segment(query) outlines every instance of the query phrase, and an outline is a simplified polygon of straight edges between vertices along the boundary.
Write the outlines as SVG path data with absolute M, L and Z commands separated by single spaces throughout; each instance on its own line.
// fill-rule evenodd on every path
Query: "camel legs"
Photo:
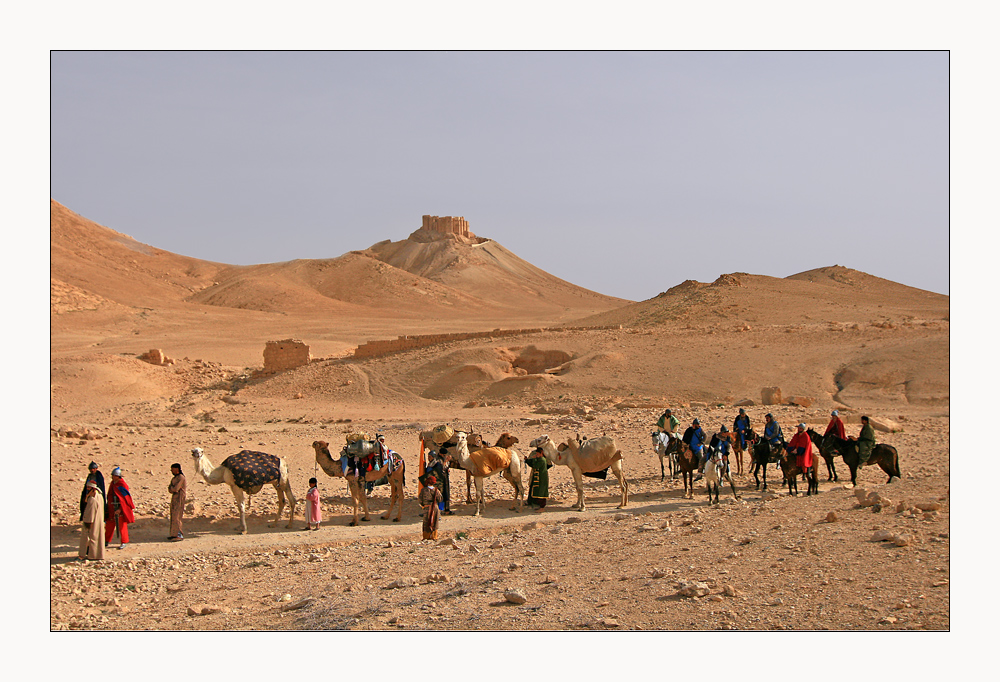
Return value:
M 477 476 L 474 478 L 476 490 L 476 502 L 477 508 L 474 516 L 479 517 L 481 514 L 482 509 L 484 505 L 484 486 L 483 484 L 484 478 Z
M 354 507 L 354 517 L 348 526 L 354 526 L 358 525 L 358 515 L 359 505 L 363 506 L 364 512 L 363 521 L 369 521 L 370 519 L 366 495 L 363 490 L 364 480 L 359 481 L 355 475 L 347 479 L 351 493 Z
M 473 500 L 472 495 L 472 481 L 473 477 L 470 471 L 466 471 L 467 493 L 466 504 L 470 504 Z
M 243 490 L 234 484 L 230 484 L 235 500 L 240 519 L 239 525 L 234 529 L 242 534 L 247 534 L 246 515 L 246 507 Z
M 394 522 L 400 521 L 402 513 L 404 491 L 403 490 L 403 481 L 402 472 L 394 472 L 389 479 L 390 487 L 390 496 L 389 507 L 386 512 L 381 518 L 386 519 L 390 518 L 393 507 L 398 501 L 399 509 Z
M 615 460 L 610 466 L 611 470 L 615 475 L 617 477 L 621 487 L 621 501 L 618 508 L 624 508 L 628 502 L 628 484 L 625 478 L 621 460 Z
M 284 491 L 278 483 L 275 483 L 274 486 L 277 494 L 278 504 L 278 509 L 274 521 L 268 524 L 269 529 L 275 527 L 280 519 L 283 510 L 285 505 L 285 496 Z M 289 527 L 292 525 L 289 522 Z
M 582 472 L 576 468 L 571 468 L 571 472 L 573 476 L 577 494 L 577 503 L 571 508 L 581 511 L 585 511 L 584 491 L 583 489 Z
M 523 505 L 523 500 L 525 491 L 522 483 L 521 466 L 520 460 L 516 458 L 512 458 L 511 466 L 501 472 L 501 476 L 507 480 L 514 488 L 514 505 L 510 509 L 518 512 Z

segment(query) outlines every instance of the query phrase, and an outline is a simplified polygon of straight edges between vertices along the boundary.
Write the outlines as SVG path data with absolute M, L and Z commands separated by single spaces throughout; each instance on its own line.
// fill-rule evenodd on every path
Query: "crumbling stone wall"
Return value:
M 279 341 L 268 341 L 263 352 L 264 362 L 263 373 L 272 373 L 292 369 L 309 364 L 311 358 L 309 346 L 298 340 L 292 339 L 287 339 Z
M 471 236 L 468 221 L 463 217 L 459 217 L 445 216 L 441 217 L 437 216 L 424 215 L 422 218 L 422 229 L 451 234 L 455 234 L 467 238 Z
M 583 327 L 532 328 L 500 330 L 496 329 L 491 331 L 444 334 L 418 335 L 408 335 L 400 336 L 394 340 L 383 340 L 369 341 L 358 346 L 354 353 L 354 358 L 363 358 L 380 356 L 400 351 L 429 346 L 459 340 L 516 336 L 542 332 L 572 331 L 602 329 L 621 329 L 621 325 L 609 325 L 611 326 Z

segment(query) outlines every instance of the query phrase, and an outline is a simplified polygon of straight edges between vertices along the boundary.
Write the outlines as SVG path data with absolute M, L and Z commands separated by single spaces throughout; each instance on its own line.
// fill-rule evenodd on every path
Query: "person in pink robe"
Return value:
M 306 495 L 306 515 L 307 526 L 306 530 L 318 530 L 322 519 L 320 499 L 318 488 L 318 482 L 316 478 L 310 478 L 309 481 L 310 488 Z

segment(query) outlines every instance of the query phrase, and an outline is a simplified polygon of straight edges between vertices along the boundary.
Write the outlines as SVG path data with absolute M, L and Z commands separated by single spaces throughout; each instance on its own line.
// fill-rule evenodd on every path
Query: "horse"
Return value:
M 797 463 L 797 456 L 790 453 L 783 447 L 779 463 L 789 490 L 789 495 L 797 494 L 797 478 L 801 473 L 808 484 L 807 491 L 807 495 L 818 494 L 817 462 L 815 452 L 813 454 L 813 462 L 812 466 L 803 468 Z
M 732 440 L 732 451 L 737 467 L 737 475 L 744 475 L 743 455 L 749 448 L 741 445 L 739 435 L 735 430 L 733 433 L 734 436 Z M 749 436 L 753 434 L 753 429 L 747 429 L 744 435 L 747 443 L 749 443 Z
M 682 443 L 680 452 L 678 454 L 678 466 L 680 470 L 684 484 L 684 497 L 689 499 L 693 498 L 693 491 L 694 473 L 697 469 L 699 465 L 698 457 L 693 452 L 688 444 Z
M 651 435 L 654 450 L 659 457 L 661 468 L 661 482 L 665 479 L 664 459 L 667 458 L 668 466 L 672 480 L 679 473 L 678 456 L 681 448 L 681 444 L 680 440 L 665 432 L 653 431 Z M 664 443 L 662 437 L 663 434 L 667 434 L 668 442 Z
M 834 462 L 835 460 L 835 453 L 831 452 L 828 444 L 825 444 L 824 437 L 811 428 L 806 431 L 817 450 L 823 458 L 826 464 L 828 473 L 828 481 L 838 481 L 838 477 L 836 471 Z
M 756 489 L 761 489 L 760 480 L 757 473 L 760 469 L 763 473 L 763 490 L 767 491 L 766 473 L 768 464 L 780 463 L 781 455 L 784 449 L 784 444 L 783 440 L 776 446 L 772 447 L 770 443 L 750 430 L 747 437 L 747 443 L 753 443 L 751 450 L 751 464 L 753 467 L 753 475 L 755 479 Z
M 739 500 L 740 496 L 737 492 L 730 472 L 728 464 L 723 461 L 720 449 L 711 445 L 709 447 L 709 457 L 705 466 L 704 476 L 708 489 L 709 501 L 711 504 L 713 489 L 715 494 L 715 503 L 718 504 L 720 483 L 722 479 L 728 480 L 732 490 L 735 499 Z M 713 443 L 717 442 L 718 438 L 713 438 Z
M 832 433 L 823 438 L 829 451 L 841 457 L 850 469 L 852 486 L 856 486 L 856 477 L 860 462 L 857 441 L 840 438 Z M 888 476 L 887 484 L 893 478 L 902 478 L 898 462 L 898 453 L 895 447 L 887 444 L 876 444 L 873 449 L 866 465 L 878 465 Z

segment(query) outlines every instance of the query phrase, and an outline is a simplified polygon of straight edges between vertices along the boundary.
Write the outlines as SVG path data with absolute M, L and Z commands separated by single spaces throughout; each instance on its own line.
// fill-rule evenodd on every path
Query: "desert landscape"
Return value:
M 639 302 L 609 297 L 554 277 L 531 263 L 537 254 L 518 254 L 448 218 L 415 216 L 409 237 L 330 257 L 238 267 L 163 251 L 89 220 L 51 201 L 50 622 L 51 630 L 426 630 L 945 631 L 950 629 L 949 298 L 835 264 L 783 278 L 734 271 L 708 282 L 663 280 L 664 288 Z M 741 405 L 759 432 L 771 412 L 789 438 L 798 422 L 822 432 L 835 408 L 855 437 L 863 414 L 875 423 L 877 440 L 897 448 L 902 476 L 890 482 L 878 466 L 862 468 L 855 489 L 842 459 L 832 481 L 820 461 L 819 495 L 790 495 L 777 467 L 767 469 L 768 490 L 758 490 L 747 466 L 711 505 L 702 480 L 689 500 L 679 478 L 663 477 L 649 434 L 667 406 L 687 425 L 697 417 L 709 435 L 732 423 Z M 576 491 L 568 467 L 550 469 L 550 497 L 544 511 L 512 510 L 513 488 L 498 476 L 486 479 L 483 515 L 467 502 L 463 471 L 451 472 L 453 516 L 442 516 L 439 541 L 421 541 L 421 512 L 416 500 L 421 432 L 440 424 L 484 434 L 491 443 L 506 431 L 523 455 L 536 437 L 612 436 L 622 453 L 630 500 L 621 510 L 618 481 L 584 478 L 586 510 L 574 510 Z M 407 464 L 402 521 L 379 518 L 389 505 L 387 485 L 370 495 L 371 518 L 354 528 L 348 485 L 318 469 L 311 443 L 322 439 L 338 452 L 350 432 L 382 433 Z M 75 562 L 80 534 L 79 499 L 90 461 L 123 469 L 137 508 L 126 549 L 107 548 L 105 562 Z M 286 514 L 271 528 L 278 498 L 270 485 L 251 498 L 246 535 L 235 532 L 238 516 L 229 487 L 209 484 L 193 470 L 191 451 L 198 446 L 214 465 L 243 449 L 266 451 L 285 460 L 297 506 L 291 528 Z M 169 465 L 181 462 L 189 484 L 184 541 L 168 542 Z M 304 498 L 312 475 L 318 477 L 324 518 L 319 532 L 304 531 Z

